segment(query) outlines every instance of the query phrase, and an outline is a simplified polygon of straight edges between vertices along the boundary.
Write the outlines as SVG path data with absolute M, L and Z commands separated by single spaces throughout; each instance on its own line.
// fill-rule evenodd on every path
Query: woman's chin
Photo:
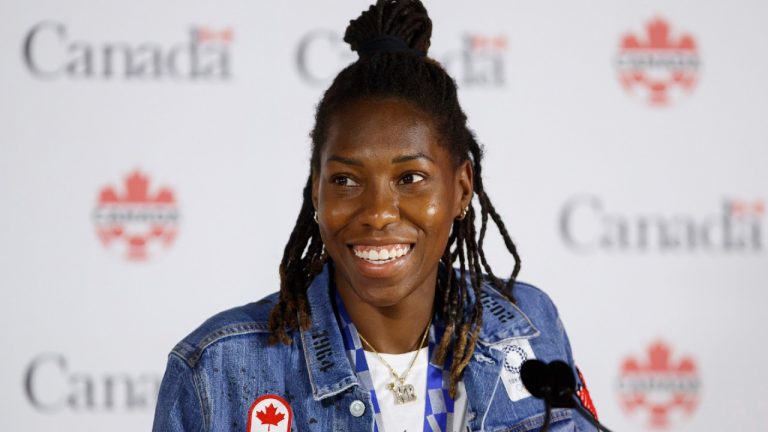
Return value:
M 400 286 L 384 286 L 378 287 L 369 286 L 362 288 L 353 288 L 357 297 L 363 302 L 371 306 L 378 308 L 386 308 L 396 306 L 411 294 L 411 290 L 406 287 Z

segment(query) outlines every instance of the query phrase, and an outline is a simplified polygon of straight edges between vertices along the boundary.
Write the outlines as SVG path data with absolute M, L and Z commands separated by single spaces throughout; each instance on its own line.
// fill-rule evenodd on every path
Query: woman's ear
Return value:
M 456 183 L 457 203 L 460 205 L 456 212 L 456 217 L 459 217 L 462 213 L 464 209 L 470 205 L 473 194 L 473 168 L 470 160 L 466 160 L 460 164 L 456 172 Z

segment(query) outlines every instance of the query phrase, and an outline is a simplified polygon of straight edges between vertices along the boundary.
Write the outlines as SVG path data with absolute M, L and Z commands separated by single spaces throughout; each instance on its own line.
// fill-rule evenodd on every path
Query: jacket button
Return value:
M 366 409 L 365 405 L 362 401 L 358 400 L 355 400 L 350 404 L 349 409 L 350 413 L 355 417 L 359 417 L 363 415 Z

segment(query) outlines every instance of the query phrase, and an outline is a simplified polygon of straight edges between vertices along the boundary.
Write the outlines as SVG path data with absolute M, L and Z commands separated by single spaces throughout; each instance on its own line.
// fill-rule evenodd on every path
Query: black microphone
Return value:
M 576 381 L 572 370 L 568 364 L 558 359 L 547 364 L 535 358 L 524 362 L 521 367 L 520 372 L 521 379 L 525 387 L 532 396 L 544 400 L 545 408 L 545 415 L 544 422 L 540 431 L 544 432 L 548 430 L 552 408 L 572 408 L 585 418 L 593 423 L 597 429 L 606 432 L 611 432 L 608 428 L 599 423 L 595 417 L 583 406 L 577 398 L 575 389 Z

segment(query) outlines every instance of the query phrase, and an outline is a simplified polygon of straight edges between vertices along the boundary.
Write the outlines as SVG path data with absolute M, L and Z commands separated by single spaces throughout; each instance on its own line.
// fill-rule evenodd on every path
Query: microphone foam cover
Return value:
M 542 399 L 548 396 L 551 390 L 551 385 L 548 366 L 544 362 L 534 359 L 524 361 L 521 367 L 520 372 L 521 379 L 525 387 L 531 395 L 537 398 Z
M 549 374 L 552 384 L 552 403 L 553 407 L 560 407 L 569 408 L 574 406 L 572 394 L 575 394 L 575 389 L 576 383 L 574 374 L 570 366 L 566 363 L 560 360 L 556 360 L 549 363 Z

